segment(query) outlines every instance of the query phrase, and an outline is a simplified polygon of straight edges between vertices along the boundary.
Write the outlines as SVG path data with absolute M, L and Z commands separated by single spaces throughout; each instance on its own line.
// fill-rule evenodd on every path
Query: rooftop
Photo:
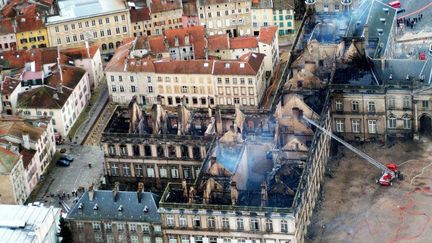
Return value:
M 155 13 L 161 12 L 170 11 L 178 9 L 182 9 L 182 0 L 152 0 L 150 4 L 150 11 L 152 14 Z
M 62 1 L 58 1 L 59 15 L 47 17 L 47 24 L 53 24 L 70 21 L 83 18 L 99 16 L 119 12 L 126 11 L 127 7 L 124 0 L 64 0 Z
M 15 153 L 8 149 L 1 146 L 0 147 L 0 175 L 3 174 L 9 174 L 15 166 L 16 164 L 20 159 L 20 155 Z
M 46 85 L 36 88 L 32 88 L 31 90 L 18 94 L 17 104 L 17 108 L 26 109 L 40 108 L 47 109 L 61 109 L 64 105 L 69 97 L 72 93 L 72 91 L 68 89 L 64 88 L 62 93 L 58 93 L 56 88 L 45 86 Z M 54 98 L 56 96 L 59 98 Z
M 135 23 L 147 20 L 150 20 L 150 11 L 148 7 L 143 7 L 145 8 L 135 9 L 130 9 L 130 18 L 132 23 Z
M 91 192 L 86 191 L 71 210 L 67 217 L 68 219 L 83 220 L 113 220 L 120 221 L 137 222 L 160 223 L 160 216 L 158 212 L 158 205 L 159 197 L 153 193 L 147 192 L 140 192 L 118 191 L 115 195 L 113 191 L 105 190 L 95 190 Z M 94 197 L 92 199 L 91 196 L 92 192 Z
M 56 227 L 55 223 L 58 219 L 60 213 L 60 209 L 52 207 L 48 208 L 40 206 L 6 205 L 2 204 L 0 207 L 0 237 L 4 243 L 27 242 L 36 242 L 37 239 L 41 240 L 45 238 L 48 231 L 52 229 L 51 227 Z M 37 233 L 41 234 L 39 239 Z

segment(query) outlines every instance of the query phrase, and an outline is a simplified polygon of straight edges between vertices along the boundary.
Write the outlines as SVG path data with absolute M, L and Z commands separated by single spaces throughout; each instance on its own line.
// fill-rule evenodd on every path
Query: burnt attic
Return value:
M 117 106 L 104 131 L 105 134 L 125 133 L 134 134 L 152 134 L 156 135 L 160 134 L 175 135 L 181 135 L 204 136 L 206 133 L 211 134 L 214 123 L 207 111 L 194 109 L 194 110 L 188 108 L 184 105 L 180 105 L 176 108 L 168 108 L 158 104 L 153 105 L 150 110 L 145 110 L 138 105 L 133 99 L 129 105 L 130 106 Z

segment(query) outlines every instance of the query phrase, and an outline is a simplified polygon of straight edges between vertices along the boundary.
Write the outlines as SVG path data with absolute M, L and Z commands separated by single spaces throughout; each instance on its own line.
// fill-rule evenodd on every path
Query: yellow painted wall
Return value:
M 44 47 L 48 47 L 49 45 L 49 41 L 47 32 L 46 28 L 42 28 L 44 29 L 33 30 L 31 31 L 27 31 L 16 33 L 17 45 L 17 49 L 19 50 L 26 49 L 30 49 L 33 47 L 39 48 Z M 30 38 L 35 38 L 35 41 L 30 41 Z M 23 41 L 25 38 L 26 42 L 22 44 L 22 39 Z M 42 39 L 38 40 L 38 37 Z

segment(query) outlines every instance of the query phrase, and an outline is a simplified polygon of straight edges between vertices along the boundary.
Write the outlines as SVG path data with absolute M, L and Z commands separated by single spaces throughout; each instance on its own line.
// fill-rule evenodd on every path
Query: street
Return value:
M 63 167 L 56 165 L 51 172 L 47 175 L 39 192 L 35 200 L 48 205 L 59 206 L 59 195 L 65 194 L 63 201 L 70 207 L 72 206 L 74 197 L 72 196 L 72 192 L 75 191 L 81 187 L 87 188 L 91 183 L 98 184 L 100 179 L 103 174 L 103 163 L 104 159 L 102 150 L 95 146 L 65 145 L 61 148 L 67 148 L 67 154 L 71 155 L 75 158 L 69 167 Z M 91 169 L 89 166 L 91 163 Z

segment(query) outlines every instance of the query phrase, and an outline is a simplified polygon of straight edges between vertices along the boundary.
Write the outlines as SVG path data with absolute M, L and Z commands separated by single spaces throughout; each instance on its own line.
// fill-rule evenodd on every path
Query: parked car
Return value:
M 75 161 L 74 160 L 74 157 L 70 155 L 66 154 L 63 154 L 60 158 L 61 160 L 65 160 L 71 162 Z
M 57 162 L 57 165 L 66 167 L 70 165 L 70 162 L 66 160 L 59 159 Z

